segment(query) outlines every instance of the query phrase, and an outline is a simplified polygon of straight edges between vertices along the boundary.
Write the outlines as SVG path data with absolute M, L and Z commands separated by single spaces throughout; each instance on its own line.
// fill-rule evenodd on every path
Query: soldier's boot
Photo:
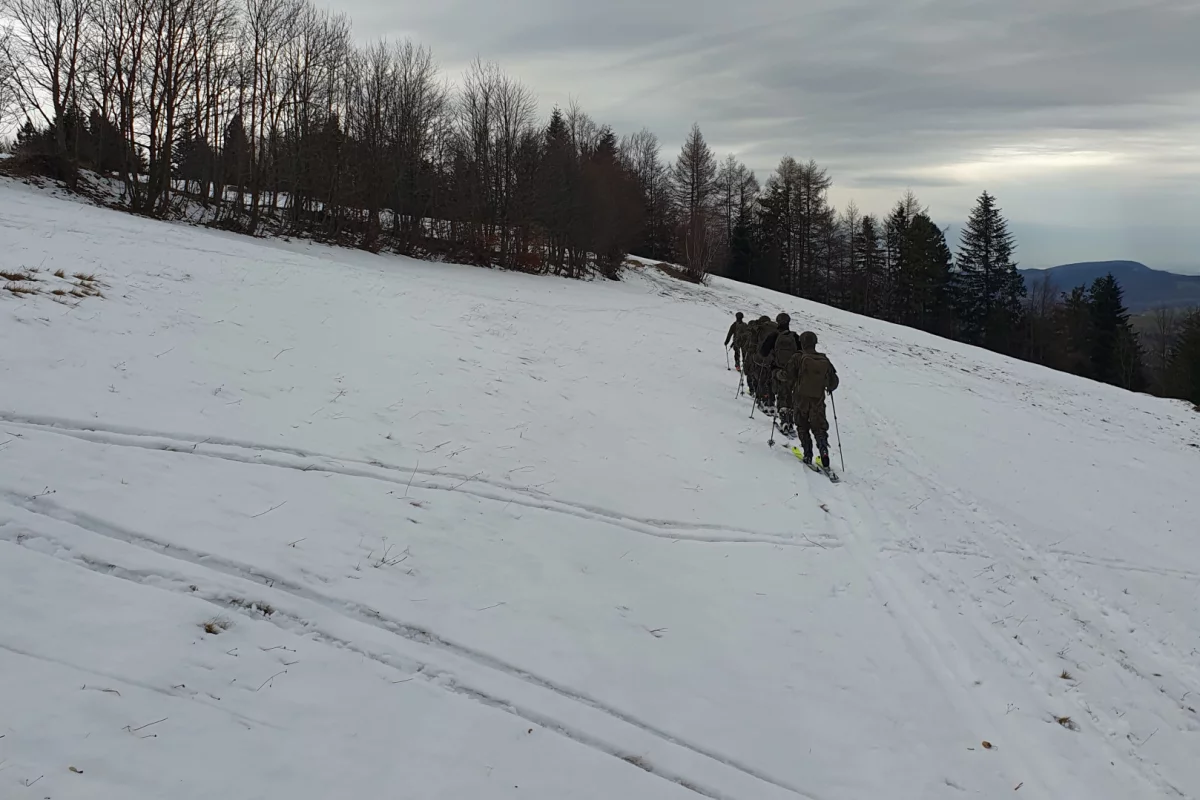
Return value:
M 819 454 L 819 459 L 817 463 L 821 466 L 827 468 L 832 468 L 832 463 L 830 459 L 828 438 L 826 434 L 817 434 L 817 446 Z
M 793 422 L 792 409 L 784 407 L 779 409 L 780 429 L 785 438 L 792 439 L 796 437 L 796 428 Z
M 813 443 L 807 431 L 800 432 L 800 442 L 803 453 L 803 460 L 805 464 L 811 465 L 813 462 Z

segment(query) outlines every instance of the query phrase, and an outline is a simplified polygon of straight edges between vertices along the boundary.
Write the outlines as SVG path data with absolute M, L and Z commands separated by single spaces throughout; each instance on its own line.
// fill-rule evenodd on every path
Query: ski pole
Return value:
M 727 372 L 730 368 L 729 351 L 728 345 L 726 345 L 725 348 L 725 353 L 727 361 Z
M 735 399 L 741 396 L 742 394 L 744 382 L 744 374 L 739 374 L 739 382 Z
M 842 471 L 845 472 L 844 455 L 840 438 L 840 430 L 838 426 L 836 407 L 836 403 L 834 399 L 834 394 L 830 391 L 830 397 L 835 423 L 835 432 L 837 436 L 839 454 L 839 458 L 841 462 Z
M 767 444 L 771 447 L 775 446 L 774 433 L 776 428 L 777 418 L 773 417 L 771 422 L 773 422 L 770 437 Z

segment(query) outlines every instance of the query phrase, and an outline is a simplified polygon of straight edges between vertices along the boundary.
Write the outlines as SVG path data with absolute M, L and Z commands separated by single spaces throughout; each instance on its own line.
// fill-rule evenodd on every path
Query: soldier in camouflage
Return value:
M 811 464 L 813 456 L 813 438 L 815 438 L 821 466 L 830 467 L 828 432 L 829 428 L 825 405 L 825 392 L 832 393 L 839 387 L 840 381 L 836 370 L 826 355 L 816 350 L 817 335 L 810 331 L 806 331 L 799 336 L 800 351 L 792 356 L 783 372 L 782 381 L 791 398 L 792 415 L 803 450 L 804 462 Z
M 739 342 L 744 340 L 744 336 L 747 326 L 743 319 L 744 316 L 742 312 L 737 312 L 734 323 L 730 326 L 724 343 L 726 348 L 732 347 L 734 358 L 735 367 L 740 371 L 742 370 L 743 358 L 743 354 Z
M 784 379 L 784 370 L 794 355 L 800 351 L 799 338 L 795 332 L 790 330 L 790 315 L 781 312 L 776 319 L 776 331 L 766 338 L 760 348 L 760 354 L 766 359 L 771 391 L 774 396 L 781 432 L 790 438 L 795 435 L 795 429 L 792 419 L 792 398 Z

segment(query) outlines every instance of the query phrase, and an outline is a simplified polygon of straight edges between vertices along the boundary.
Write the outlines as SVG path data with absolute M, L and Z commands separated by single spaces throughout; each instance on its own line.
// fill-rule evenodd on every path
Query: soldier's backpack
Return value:
M 774 355 L 775 365 L 780 368 L 784 367 L 790 362 L 791 358 L 800 351 L 799 340 L 799 336 L 793 331 L 785 331 L 779 333 L 774 346 Z
M 797 394 L 802 397 L 816 398 L 823 397 L 826 390 L 833 391 L 838 387 L 839 381 L 836 371 L 832 364 L 824 353 L 814 352 L 802 354 L 797 371 L 797 383 L 795 389 Z

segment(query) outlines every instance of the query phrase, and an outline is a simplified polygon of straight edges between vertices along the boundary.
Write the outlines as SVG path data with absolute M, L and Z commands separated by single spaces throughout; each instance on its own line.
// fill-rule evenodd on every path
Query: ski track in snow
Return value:
M 1062 570 L 1047 561 L 1046 557 L 1007 530 L 1008 526 L 981 510 L 980 505 L 938 479 L 930 469 L 891 440 L 905 468 L 927 487 L 928 494 L 948 500 L 963 516 L 979 522 L 971 529 L 991 533 L 1001 546 L 987 546 L 981 537 L 974 537 L 975 547 L 966 551 L 935 550 L 931 552 L 960 556 L 964 555 L 1004 564 L 1027 579 L 1047 604 L 1078 623 L 1098 657 L 1116 662 L 1148 684 L 1149 688 L 1172 697 L 1182 712 L 1192 711 L 1181 698 L 1200 693 L 1200 675 L 1190 668 L 1185 676 L 1168 676 L 1170 689 L 1160 687 L 1151 674 L 1161 677 L 1175 665 L 1188 664 L 1188 657 L 1180 651 L 1168 652 L 1167 666 L 1158 663 L 1148 670 L 1133 666 L 1135 657 L 1148 658 L 1156 648 L 1143 637 L 1126 635 L 1104 620 L 1124 615 L 1100 605 L 1100 622 L 1106 632 L 1096 634 L 1078 616 L 1077 607 L 1062 598 L 1073 592 L 1054 576 Z M 960 649 L 936 617 L 920 612 L 920 583 L 932 581 L 940 593 L 948 590 L 972 601 L 959 607 L 974 617 L 974 627 L 999 661 L 1016 661 L 1035 672 L 1045 671 L 1045 662 L 1022 644 L 1012 645 L 1010 637 L 997 635 L 995 623 L 981 614 L 983 600 L 964 582 L 920 557 L 924 551 L 913 552 L 899 547 L 879 548 L 917 556 L 918 569 L 928 580 L 902 581 L 896 569 L 866 569 L 873 579 L 887 581 L 906 608 L 905 616 L 896 620 L 922 638 L 922 646 L 918 648 L 938 659 L 937 667 L 955 676 L 954 684 L 964 685 L 972 672 L 961 659 Z M 847 506 L 858 519 L 846 521 L 845 536 L 854 542 L 856 530 L 905 530 L 907 526 L 886 512 L 879 512 L 868 496 L 861 504 Z M 1097 561 L 1073 552 L 1051 549 L 1046 552 L 1066 560 L 1196 581 L 1200 576 L 1194 571 L 1132 565 L 1116 559 Z M 1161 777 L 1133 751 L 1122 752 L 1107 737 L 1103 740 L 1118 759 L 1133 754 L 1141 778 L 1154 785 L 1163 796 L 1188 797 L 1182 789 Z M 1115 723 L 1098 705 L 1094 711 L 1087 701 L 1087 691 L 1079 690 L 1072 704 L 1102 729 Z M 1021 747 L 1024 762 L 1037 765 L 1044 785 L 1056 784 L 1054 764 Z M 873 407 L 860 401 L 859 408 L 872 416 L 872 427 L 883 439 L 891 441 L 886 420 Z M 1108 642 L 1130 640 L 1126 651 Z M 989 723 L 1002 729 L 1003 719 L 993 716 Z M 1069 785 L 1059 785 L 1055 792 L 1069 792 Z M 1135 631 L 1124 619 L 1125 630 Z
M 445 639 L 428 630 L 386 616 L 373 609 L 326 596 L 261 569 L 223 559 L 215 555 L 171 545 L 148 536 L 123 529 L 92 516 L 66 509 L 43 499 L 32 500 L 0 486 L 0 496 L 10 506 L 75 527 L 84 532 L 159 554 L 171 559 L 255 584 L 256 596 L 286 595 L 315 604 L 339 616 L 380 629 L 426 648 L 463 659 L 569 701 L 583 705 L 643 733 L 796 796 L 819 800 L 815 795 L 665 732 L 627 713 L 610 707 L 591 697 L 548 680 L 482 652 Z M 617 758 L 627 758 L 631 752 L 538 712 L 456 680 L 453 673 L 435 665 L 436 657 L 400 666 L 335 636 L 306 618 L 277 611 L 269 616 L 277 625 L 286 620 L 293 628 L 316 634 L 322 641 L 358 652 L 367 657 L 409 673 L 418 673 L 453 692 L 515 715 Z M 194 595 L 188 576 L 128 569 L 75 554 L 72 545 L 44 533 L 21 533 L 19 519 L 0 520 L 0 540 L 24 546 L 33 538 L 44 539 L 65 550 L 66 558 L 90 570 L 132 582 Z M 704 788 L 701 781 L 664 771 L 648 762 L 641 768 L 714 800 L 736 796 L 714 788 Z M 216 602 L 219 607 L 254 614 L 244 607 Z M 633 738 L 626 731 L 623 740 Z
M 223 439 L 219 437 L 190 437 L 167 433 L 124 430 L 76 421 L 40 418 L 0 410 L 0 420 L 23 428 L 58 433 L 94 443 L 209 457 L 294 470 L 324 472 L 369 479 L 430 490 L 460 492 L 483 499 L 582 518 L 614 525 L 634 532 L 665 539 L 728 544 L 766 544 L 794 547 L 838 547 L 839 542 L 821 534 L 814 535 L 821 543 L 788 538 L 781 534 L 760 533 L 752 530 L 668 520 L 640 519 L 611 510 L 549 497 L 533 497 L 529 491 L 516 486 L 474 476 L 390 465 L 379 461 L 363 462 L 348 458 Z M 454 486 L 404 479 L 404 475 L 420 475 L 426 478 L 448 478 L 455 481 Z M 478 488 L 465 488 L 468 484 L 486 485 L 510 493 L 506 495 Z M 236 452 L 222 451 L 217 447 L 233 448 Z M 283 455 L 296 459 L 289 462 Z
M 50 607 L 59 595 L 90 604 L 56 569 L 142 596 L 234 614 L 253 638 L 264 629 L 355 659 L 429 692 L 464 729 L 505 730 L 495 719 L 553 731 L 557 745 L 497 743 L 498 758 L 532 752 L 538 766 L 514 765 L 513 791 L 480 780 L 456 785 L 433 767 L 430 796 L 519 796 L 517 780 L 554 775 L 547 758 L 609 777 L 565 795 L 836 800 L 890 794 L 909 800 L 971 796 L 1088 800 L 1200 796 L 1194 752 L 1200 733 L 1200 623 L 1195 616 L 1200 564 L 1187 533 L 1200 451 L 1200 421 L 1180 408 L 748 286 L 683 284 L 644 262 L 619 283 L 590 286 L 201 231 L 86 208 L 0 183 L 0 223 L 17 238 L 16 256 L 100 272 L 111 298 L 68 310 L 28 297 L 0 305 L 0 329 L 11 341 L 0 440 L 0 603 L 6 557 L 57 578 L 32 584 L 31 626 L 0 635 L 0 652 L 174 703 L 190 703 L 238 728 L 289 741 L 310 719 L 140 672 L 72 656 L 50 637 L 72 629 Z M 818 334 L 843 376 L 842 420 L 849 465 L 838 485 L 763 447 L 771 419 L 754 417 L 712 354 L 734 309 L 773 315 L 782 307 Z M 16 755 L 22 769 L 70 755 L 80 744 L 42 724 L 39 713 L 0 726 L 0 795 L 7 797 L 6 748 L 25 735 L 36 757 Z M 348 538 L 392 533 L 425 549 L 418 576 L 355 569 Z M 299 496 L 315 499 L 287 520 L 246 526 L 247 504 Z M 379 504 L 382 494 L 437 496 L 439 512 L 419 521 Z M 1120 503 L 1102 460 L 1122 447 L 1139 490 Z M 132 781 L 87 796 L 150 799 L 154 783 Z M 74 796 L 54 775 L 34 790 L 27 775 L 15 796 Z M 398 727 L 388 732 L 420 761 L 422 731 Z M 55 701 L 89 725 L 106 717 L 81 701 Z M 167 488 L 178 515 L 141 507 Z M 314 720 L 336 719 L 317 696 L 306 707 Z M 510 587 L 499 603 L 476 607 L 499 584 Z M 491 476 L 537 473 L 528 486 Z M 326 514 L 296 534 L 299 514 Z M 1010 473 L 1033 453 L 1030 476 Z M 311 552 L 284 551 L 308 535 Z M 424 464 L 455 431 L 454 445 Z

